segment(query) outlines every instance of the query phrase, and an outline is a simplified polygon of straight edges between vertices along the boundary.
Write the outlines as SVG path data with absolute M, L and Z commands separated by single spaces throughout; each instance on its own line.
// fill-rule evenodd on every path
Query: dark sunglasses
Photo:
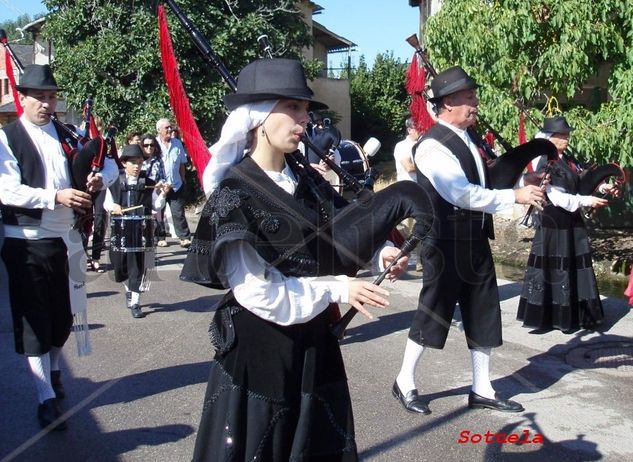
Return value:
M 151 147 L 155 147 L 154 144 L 143 144 L 143 147 L 146 148 Z

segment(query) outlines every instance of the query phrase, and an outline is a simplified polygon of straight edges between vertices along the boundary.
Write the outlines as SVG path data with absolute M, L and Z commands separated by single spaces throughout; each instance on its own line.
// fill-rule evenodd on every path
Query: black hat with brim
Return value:
M 454 66 L 436 75 L 431 82 L 431 89 L 434 97 L 428 99 L 435 103 L 444 97 L 459 91 L 475 89 L 479 87 L 475 80 L 470 77 L 461 66 Z
M 569 125 L 564 116 L 559 115 L 552 117 L 548 118 L 544 118 L 543 129 L 542 127 L 541 131 L 551 133 L 557 133 L 568 134 L 575 129 Z
M 139 158 L 143 158 L 143 152 L 141 148 L 138 144 L 128 144 L 123 147 L 122 153 L 119 157 L 120 160 L 123 161 L 130 159 Z
M 53 75 L 51 67 L 48 64 L 42 65 L 33 64 L 25 66 L 24 71 L 20 78 L 19 84 L 16 84 L 16 89 L 21 92 L 28 90 L 34 90 L 57 91 L 61 90 L 58 86 Z
M 327 105 L 313 99 L 313 92 L 307 85 L 304 69 L 300 62 L 296 60 L 280 58 L 273 59 L 261 59 L 253 62 L 244 67 L 238 76 L 236 93 L 225 95 L 224 100 L 227 107 L 232 111 L 240 105 L 268 100 L 289 99 L 308 101 L 310 110 L 328 109 Z

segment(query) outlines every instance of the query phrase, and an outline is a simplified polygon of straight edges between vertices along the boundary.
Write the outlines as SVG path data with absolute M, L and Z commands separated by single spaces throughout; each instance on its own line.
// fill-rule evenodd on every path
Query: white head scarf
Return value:
M 278 100 L 265 101 L 241 105 L 231 112 L 222 128 L 220 139 L 210 147 L 211 158 L 203 173 L 203 187 L 207 198 L 215 190 L 230 168 L 243 159 L 249 132 L 262 124 L 277 104 Z
M 544 139 L 548 140 L 552 137 L 553 133 L 550 132 L 540 131 L 535 135 L 534 139 Z

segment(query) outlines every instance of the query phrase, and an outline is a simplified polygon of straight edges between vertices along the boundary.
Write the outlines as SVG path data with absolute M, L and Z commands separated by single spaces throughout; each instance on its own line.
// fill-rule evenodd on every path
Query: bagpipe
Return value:
M 579 188 L 579 194 L 584 195 L 591 195 L 598 191 L 600 186 L 612 177 L 614 178 L 613 186 L 618 192 L 613 191 L 609 193 L 604 192 L 600 193 L 600 197 L 605 198 L 609 194 L 618 196 L 621 192 L 626 180 L 626 175 L 622 168 L 619 164 L 613 162 L 600 166 L 594 165 L 584 170 L 580 173 Z M 583 216 L 588 220 L 592 217 L 595 208 L 589 207 L 583 212 Z
M 578 194 L 583 195 L 592 195 L 597 192 L 602 184 L 613 178 L 613 185 L 615 189 L 609 193 L 600 193 L 600 197 L 605 198 L 610 194 L 617 197 L 622 190 L 626 180 L 626 174 L 620 165 L 614 161 L 604 165 L 591 164 L 582 169 L 579 174 Z M 519 109 L 535 127 L 540 128 L 540 125 L 520 101 L 517 105 Z M 578 160 L 580 156 L 577 151 L 568 145 L 564 153 L 577 165 L 581 164 Z M 548 104 L 548 116 L 560 111 L 555 97 L 550 97 Z M 529 219 L 532 212 L 532 205 L 521 222 L 522 226 L 529 227 L 531 223 Z M 558 161 L 558 153 L 554 159 L 548 158 L 548 163 L 544 172 L 544 177 L 549 173 L 554 162 Z M 590 207 L 583 212 L 583 216 L 589 220 L 596 208 Z M 556 107 L 551 105 L 556 100 Z
M 394 262 L 401 258 L 413 249 L 421 239 L 425 238 L 430 230 L 434 219 L 433 195 L 414 182 L 397 182 L 375 193 L 371 188 L 369 182 L 362 183 L 331 160 L 330 156 L 306 136 L 301 139 L 307 148 L 315 152 L 357 195 L 357 199 L 351 203 L 343 199 L 321 175 L 311 166 L 307 159 L 300 151 L 296 151 L 291 155 L 303 172 L 302 177 L 306 179 L 315 197 L 330 207 L 324 215 L 327 221 L 321 228 L 327 234 L 332 234 L 322 238 L 331 239 L 335 250 L 336 270 L 346 274 L 354 274 L 371 260 L 372 256 L 378 251 L 390 235 L 393 229 L 404 219 L 412 217 L 416 222 L 411 236 L 407 238 Z M 219 73 L 227 84 L 234 92 L 237 88 L 236 82 L 212 49 L 210 44 L 195 27 L 173 0 L 164 1 L 176 15 L 206 59 Z M 334 332 L 342 332 L 355 313 L 356 309 L 352 309 L 333 329 Z M 388 273 L 390 266 L 375 282 L 380 283 Z

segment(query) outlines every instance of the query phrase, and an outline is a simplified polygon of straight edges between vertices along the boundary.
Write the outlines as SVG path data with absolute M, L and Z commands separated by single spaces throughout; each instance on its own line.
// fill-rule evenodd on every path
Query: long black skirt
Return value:
M 233 462 L 240 461 L 357 461 L 351 402 L 342 358 L 337 338 L 329 332 L 329 318 L 327 311 L 305 324 L 282 326 L 266 321 L 243 309 L 231 315 L 224 308 L 215 312 L 214 324 L 219 320 L 221 335 L 225 342 L 211 364 L 211 370 L 193 456 L 193 461 Z
M 570 213 L 557 208 L 550 213 L 545 215 L 537 227 L 526 269 L 523 287 L 518 309 L 517 319 L 523 322 L 524 327 L 543 329 L 558 329 L 562 331 L 572 331 L 582 328 L 593 328 L 602 323 L 604 314 L 592 265 L 590 242 L 587 232 L 579 212 Z

